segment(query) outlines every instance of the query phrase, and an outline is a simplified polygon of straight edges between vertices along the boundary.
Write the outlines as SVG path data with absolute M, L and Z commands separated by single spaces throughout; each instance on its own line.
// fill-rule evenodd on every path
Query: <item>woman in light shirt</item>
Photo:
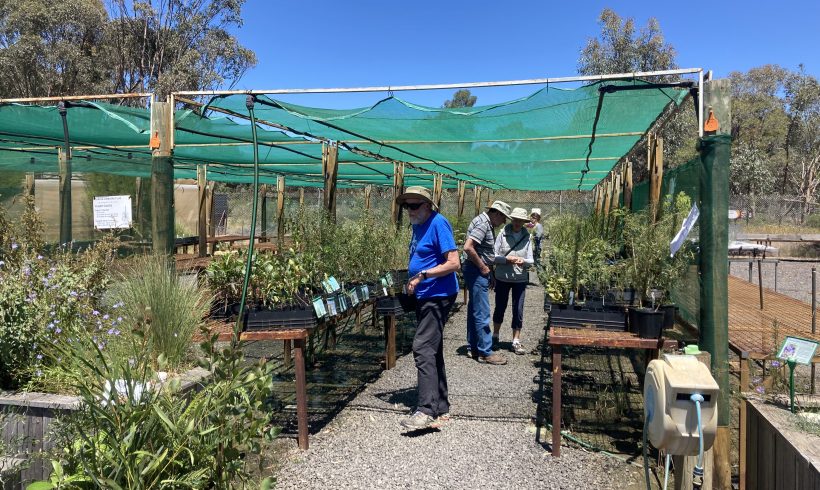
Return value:
M 493 319 L 494 329 L 493 338 L 497 342 L 510 294 L 512 291 L 512 351 L 516 354 L 522 355 L 526 352 L 520 341 L 520 335 L 523 324 L 523 310 L 525 298 L 525 291 L 529 278 L 528 268 L 534 263 L 532 245 L 530 238 L 530 234 L 525 225 L 529 220 L 529 216 L 524 208 L 515 208 L 510 214 L 511 221 L 495 239 L 495 290 L 496 298 Z

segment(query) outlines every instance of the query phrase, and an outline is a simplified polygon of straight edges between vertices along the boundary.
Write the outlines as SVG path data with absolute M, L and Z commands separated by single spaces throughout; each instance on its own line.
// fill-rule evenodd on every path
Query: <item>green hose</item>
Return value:
M 247 296 L 247 292 L 252 268 L 257 214 L 259 181 L 257 131 L 254 113 L 255 96 L 248 95 L 246 101 L 246 106 L 249 112 L 252 132 L 253 154 L 254 171 L 253 178 L 253 198 L 249 245 L 244 279 L 241 297 L 239 313 L 233 333 L 232 340 L 234 344 L 238 342 L 243 326 L 243 322 Z

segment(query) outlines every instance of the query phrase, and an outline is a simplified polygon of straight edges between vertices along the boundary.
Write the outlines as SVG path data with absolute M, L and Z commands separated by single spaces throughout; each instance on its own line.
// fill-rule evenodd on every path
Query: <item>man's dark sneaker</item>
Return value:
M 416 430 L 423 429 L 431 427 L 434 421 L 433 417 L 418 410 L 416 410 L 412 415 L 408 417 L 401 420 L 400 423 L 403 427 Z
M 478 356 L 478 362 L 494 365 L 504 365 L 507 363 L 507 359 L 502 355 L 498 353 L 494 353 L 489 356 Z

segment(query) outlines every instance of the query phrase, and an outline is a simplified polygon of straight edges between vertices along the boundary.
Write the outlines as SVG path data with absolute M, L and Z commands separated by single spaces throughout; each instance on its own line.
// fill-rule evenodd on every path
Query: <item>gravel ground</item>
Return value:
M 383 372 L 379 379 L 369 385 L 318 434 L 311 435 L 309 451 L 285 450 L 277 478 L 277 488 L 291 489 L 358 488 L 535 488 L 543 489 L 575 488 L 641 488 L 641 474 L 639 469 L 603 455 L 574 448 L 563 448 L 561 458 L 551 458 L 548 446 L 536 443 L 534 422 L 538 384 L 538 356 L 505 354 L 510 362 L 505 367 L 480 364 L 464 355 L 466 308 L 462 308 L 452 316 L 445 329 L 445 353 L 453 420 L 440 430 L 408 432 L 399 425 L 399 420 L 411 411 L 416 398 L 416 370 L 411 354 L 400 358 L 395 369 Z M 522 339 L 528 349 L 534 347 L 543 331 L 543 289 L 532 285 L 528 290 Z M 501 349 L 510 347 L 509 319 L 502 330 Z
M 777 284 L 776 291 L 810 304 L 812 290 L 811 286 L 812 276 L 811 270 L 813 266 L 820 268 L 820 262 L 792 262 L 780 261 L 776 266 Z M 775 263 L 762 263 L 762 269 L 763 283 L 764 287 L 775 290 Z M 749 278 L 749 269 L 748 262 L 730 262 L 730 274 L 746 280 Z M 758 284 L 758 267 L 756 261 L 753 266 L 752 277 L 752 283 Z M 820 277 L 816 286 L 820 289 Z

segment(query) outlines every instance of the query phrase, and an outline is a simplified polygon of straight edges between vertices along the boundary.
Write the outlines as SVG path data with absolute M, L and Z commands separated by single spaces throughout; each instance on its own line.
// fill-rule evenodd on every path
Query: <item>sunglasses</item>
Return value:
M 413 210 L 414 211 L 419 209 L 424 203 L 425 202 L 415 203 L 408 203 L 406 202 L 401 205 L 403 209 Z

